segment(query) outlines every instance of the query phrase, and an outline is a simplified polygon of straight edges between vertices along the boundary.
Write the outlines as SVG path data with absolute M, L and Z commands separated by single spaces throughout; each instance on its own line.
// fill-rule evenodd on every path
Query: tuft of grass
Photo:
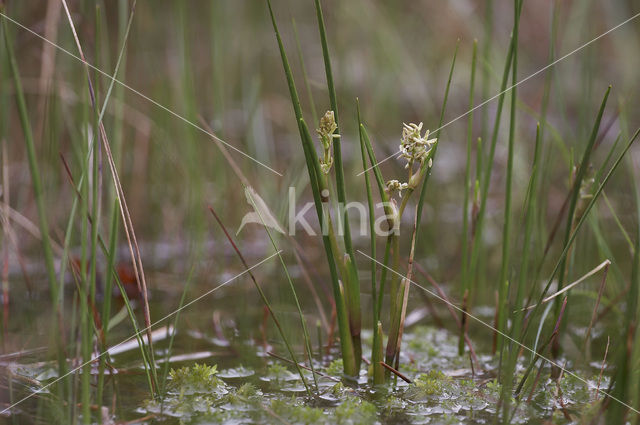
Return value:
M 320 168 L 319 160 L 312 141 L 311 135 L 302 115 L 302 110 L 290 66 L 278 28 L 273 11 L 270 0 L 266 0 L 277 41 L 296 119 L 304 152 L 317 214 L 319 223 L 323 225 L 323 244 L 331 275 L 331 279 L 340 336 L 341 349 L 344 365 L 344 374 L 349 377 L 357 377 L 359 372 L 360 357 L 356 358 L 357 351 L 354 347 L 354 336 L 359 339 L 359 330 L 356 334 L 351 328 L 350 312 L 353 312 L 354 308 L 347 310 L 345 291 L 339 280 L 338 269 L 341 264 L 334 235 L 332 230 L 331 217 L 325 210 L 325 206 L 328 202 L 328 187 L 325 174 Z M 347 282 L 347 286 L 354 285 L 349 279 L 354 277 L 348 271 L 341 267 L 342 282 Z M 356 268 L 353 261 L 349 269 L 351 273 Z M 325 223 L 328 223 L 328 231 L 325 233 Z M 351 307 L 355 306 L 356 302 L 352 301 Z
M 538 175 L 540 167 L 541 143 L 541 129 L 539 123 L 536 129 L 536 136 L 532 172 L 530 177 L 524 206 L 525 216 L 524 232 L 522 246 L 522 254 L 518 276 L 515 286 L 515 303 L 511 316 L 510 339 L 524 343 L 520 337 L 521 328 L 525 313 L 522 309 L 524 301 L 525 286 L 529 275 L 531 247 L 535 222 L 535 203 L 538 190 Z M 501 354 L 506 357 L 506 366 L 502 372 L 503 376 L 501 390 L 501 401 L 503 408 L 503 419 L 508 417 L 513 382 L 512 378 L 515 374 L 518 357 L 520 353 L 520 346 L 515 346 L 512 342 L 506 343 Z M 509 284 L 507 291 L 507 297 L 513 290 L 513 285 Z
M 504 218 L 502 234 L 502 256 L 499 281 L 497 319 L 498 326 L 497 341 L 497 348 L 501 353 L 504 341 L 503 336 L 506 330 L 506 323 L 508 306 L 507 301 L 509 280 L 510 260 L 511 238 L 511 227 L 512 185 L 514 154 L 514 145 L 516 125 L 517 77 L 519 22 L 523 0 L 514 0 L 514 24 L 512 34 L 512 48 L 513 50 L 511 68 L 512 75 L 511 79 L 512 85 L 511 91 L 510 118 L 508 145 L 506 179 L 504 210 Z

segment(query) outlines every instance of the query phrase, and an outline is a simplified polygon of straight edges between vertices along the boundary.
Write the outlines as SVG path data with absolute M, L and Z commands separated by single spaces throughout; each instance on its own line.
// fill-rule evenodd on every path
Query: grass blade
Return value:
M 455 66 L 459 45 L 459 39 L 456 44 L 445 90 L 438 126 L 438 131 L 436 131 L 435 138 L 439 141 L 440 133 L 440 127 L 442 127 L 448 99 L 453 73 Z M 426 194 L 426 190 L 431 173 L 432 167 L 429 166 L 429 161 L 424 161 L 422 167 L 429 167 L 423 181 L 417 206 L 417 218 L 416 229 L 420 228 L 422 213 Z M 435 162 L 435 157 L 439 143 L 436 143 L 430 152 L 431 157 Z
M 504 211 L 504 218 L 502 234 L 502 256 L 499 282 L 497 328 L 499 332 L 497 334 L 497 347 L 501 354 L 504 341 L 503 335 L 506 331 L 507 299 L 509 275 L 511 232 L 512 178 L 513 174 L 514 150 L 514 144 L 516 123 L 517 81 L 518 46 L 520 9 L 522 6 L 522 0 L 514 0 L 514 27 L 512 33 L 512 37 L 513 51 L 511 69 L 513 86 L 511 92 L 510 119 L 508 145 L 506 177 Z M 505 408 L 508 408 L 507 403 L 505 403 Z
M 535 316 L 542 304 L 541 303 L 545 297 L 552 283 L 554 278 L 560 269 L 561 265 L 566 258 L 567 254 L 584 222 L 585 222 L 591 209 L 595 204 L 607 183 L 622 161 L 622 160 L 640 134 L 640 127 L 633 135 L 604 178 L 586 207 L 584 212 L 574 227 L 569 237 L 543 290 L 539 297 L 537 304 L 533 309 L 527 324 L 522 334 L 522 339 L 525 338 L 532 322 L 532 318 Z
M 295 364 L 306 390 L 309 396 L 312 396 L 310 389 L 298 362 L 295 354 L 281 325 L 279 320 L 275 314 L 263 290 L 255 278 L 241 252 L 219 217 L 213 208 L 209 206 L 210 211 L 223 231 L 227 239 L 232 246 L 237 255 L 250 276 L 262 300 L 269 312 L 280 334 L 292 360 Z
M 347 205 L 344 172 L 341 150 L 341 138 L 336 138 L 333 143 L 338 203 L 345 209 L 341 218 L 345 250 L 349 257 L 347 272 L 350 278 L 346 279 L 349 309 L 349 318 L 355 353 L 356 366 L 359 370 L 362 349 L 360 340 L 361 324 L 360 293 L 360 287 L 355 255 L 352 243 L 348 211 L 345 207 Z M 324 65 L 331 108 L 334 113 L 334 118 L 340 134 L 340 123 L 338 117 L 338 110 L 337 99 L 334 82 L 323 14 L 320 0 L 315 0 L 316 13 L 322 48 Z
M 245 189 L 247 196 L 250 200 L 253 207 L 259 216 L 265 230 L 273 247 L 278 253 L 279 260 L 285 272 L 296 306 L 303 331 L 308 359 L 315 385 L 317 395 L 319 395 L 319 390 L 316 375 L 313 364 L 311 342 L 305 318 L 291 277 L 285 262 L 280 253 L 281 251 L 277 246 L 269 228 L 266 224 L 260 208 L 258 206 L 250 190 Z
M 477 40 L 474 40 L 472 58 L 471 69 L 469 103 L 469 108 L 471 111 L 469 115 L 467 130 L 467 144 L 465 174 L 464 187 L 463 212 L 462 235 L 463 235 L 462 246 L 462 275 L 461 296 L 470 299 L 468 292 L 469 290 L 469 272 L 468 268 L 469 252 L 469 199 L 471 195 L 471 159 L 473 123 L 473 108 L 474 102 L 477 55 Z M 458 351 L 461 356 L 464 351 L 464 337 L 465 329 L 462 325 L 459 340 Z

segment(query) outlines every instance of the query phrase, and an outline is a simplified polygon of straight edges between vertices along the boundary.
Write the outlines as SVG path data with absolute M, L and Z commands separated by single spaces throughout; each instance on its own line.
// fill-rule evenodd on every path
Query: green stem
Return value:
M 511 72 L 512 70 L 512 82 L 510 112 L 510 120 L 508 144 L 507 163 L 505 195 L 502 249 L 502 257 L 499 282 L 498 303 L 498 321 L 497 346 L 500 353 L 502 353 L 506 323 L 508 305 L 507 304 L 507 293 L 506 289 L 509 278 L 510 250 L 512 187 L 513 164 L 515 131 L 516 126 L 517 76 L 518 42 L 520 9 L 524 0 L 514 0 L 514 25 L 512 37 L 513 50 Z
M 468 102 L 470 112 L 468 121 L 467 132 L 467 142 L 463 205 L 462 250 L 462 275 L 461 296 L 464 297 L 467 293 L 467 300 L 471 299 L 468 293 L 469 289 L 469 269 L 468 265 L 469 257 L 469 203 L 471 179 L 471 153 L 472 147 L 474 93 L 476 72 L 477 54 L 477 40 L 474 40 L 472 57 L 470 86 L 469 103 Z M 459 356 L 464 353 L 464 340 L 465 328 L 461 326 L 458 347 Z

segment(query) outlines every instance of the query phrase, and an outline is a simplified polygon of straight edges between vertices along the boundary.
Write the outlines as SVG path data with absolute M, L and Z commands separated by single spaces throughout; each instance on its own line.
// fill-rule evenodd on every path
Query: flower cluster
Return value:
M 399 195 L 402 196 L 402 190 L 404 190 L 408 188 L 408 183 L 404 182 L 404 183 L 399 182 L 399 181 L 395 179 L 387 182 L 387 191 L 390 193 L 394 193 L 392 192 L 398 191 Z
M 400 156 L 408 161 L 404 168 L 409 170 L 408 181 L 402 183 L 397 180 L 391 180 L 387 182 L 387 190 L 390 194 L 397 190 L 400 196 L 402 196 L 401 191 L 407 189 L 414 189 L 422 178 L 426 169 L 423 165 L 437 139 L 428 139 L 429 133 L 427 129 L 423 137 L 421 134 L 423 123 L 418 124 L 409 124 L 403 123 L 403 127 L 400 148 Z M 414 172 L 414 165 L 417 164 L 419 168 Z M 432 163 L 430 158 L 427 166 L 431 167 Z
M 437 140 L 436 138 L 432 139 L 428 139 L 429 134 L 429 130 L 426 130 L 425 135 L 421 136 L 423 124 L 422 122 L 417 125 L 413 123 L 409 124 L 403 123 L 402 137 L 400 147 L 401 156 L 406 159 L 408 163 L 405 167 L 410 169 L 416 161 L 422 164 L 426 158 L 433 145 Z
M 334 111 L 331 110 L 326 112 L 324 116 L 320 120 L 319 128 L 315 130 L 320 135 L 320 140 L 323 146 L 324 154 L 324 158 L 320 161 L 320 165 L 323 172 L 327 175 L 333 164 L 333 158 L 331 152 L 334 137 L 335 138 L 339 138 L 340 134 L 334 134 L 337 129 L 337 124 L 336 124 Z

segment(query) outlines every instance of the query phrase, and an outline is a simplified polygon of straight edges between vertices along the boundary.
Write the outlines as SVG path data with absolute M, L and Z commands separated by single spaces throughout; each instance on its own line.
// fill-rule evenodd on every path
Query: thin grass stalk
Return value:
M 485 169 L 481 180 L 478 194 L 480 203 L 475 220 L 474 236 L 471 250 L 469 274 L 474 277 L 478 270 L 478 264 L 484 224 L 484 220 L 489 187 L 494 162 L 495 150 L 500 124 L 505 95 L 511 67 L 514 50 L 514 41 L 512 36 L 505 61 L 496 111 L 488 157 L 486 160 Z M 477 153 L 481 158 L 481 151 Z
M 382 360 L 383 333 L 380 321 L 380 307 L 378 299 L 376 280 L 377 268 L 376 261 L 372 260 L 370 265 L 371 270 L 372 322 L 374 327 L 372 349 L 371 360 L 373 372 L 373 381 L 374 385 L 382 385 L 385 381 L 385 372 L 384 368 L 380 363 Z M 367 196 L 369 219 L 370 245 L 371 257 L 376 259 L 375 209 L 369 175 L 366 171 L 368 167 L 366 148 L 362 131 L 359 101 L 356 99 L 357 118 L 359 131 L 359 137 L 362 163 L 363 167 Z
M 634 170 L 633 160 L 630 160 L 630 172 L 635 194 L 636 208 L 636 240 L 634 245 L 630 286 L 624 318 L 624 330 L 621 334 L 621 340 L 616 366 L 616 371 L 613 377 L 614 382 L 611 392 L 617 399 L 638 403 L 640 400 L 633 400 L 634 392 L 636 397 L 640 397 L 640 387 L 634 377 L 638 373 L 633 369 L 638 363 L 640 353 L 638 339 L 638 327 L 640 315 L 640 190 Z M 611 403 L 607 413 L 607 423 L 624 423 L 631 418 L 626 417 L 629 413 L 628 409 L 620 403 Z M 640 420 L 640 414 L 635 419 L 636 425 Z
M 575 225 L 566 244 L 564 246 L 562 251 L 542 292 L 539 297 L 537 304 L 533 308 L 526 325 L 522 333 L 522 341 L 526 338 L 527 334 L 532 322 L 532 318 L 536 316 L 548 291 L 566 256 L 584 222 L 585 222 L 591 209 L 595 204 L 607 183 L 622 161 L 622 160 L 640 134 L 640 127 L 630 139 L 594 193 L 591 199 L 585 208 L 583 214 Z
M 51 245 L 48 222 L 46 214 L 47 210 L 45 205 L 39 168 L 36 155 L 35 144 L 32 131 L 23 90 L 21 82 L 20 73 L 13 49 L 13 45 L 9 38 L 9 34 L 6 25 L 6 21 L 2 19 L 2 27 L 6 51 L 15 88 L 15 96 L 18 109 L 18 113 L 25 141 L 28 163 L 33 187 L 33 191 L 38 215 L 42 246 L 49 285 L 52 304 L 57 306 L 58 296 L 58 288 L 55 270 L 53 253 Z M 0 11 L 4 12 L 4 7 L 0 4 Z
M 323 228 L 323 244 L 329 265 L 336 308 L 336 313 L 338 324 L 344 369 L 345 375 L 352 378 L 357 376 L 360 370 L 356 367 L 355 352 L 351 336 L 347 308 L 345 302 L 344 294 L 338 279 L 338 272 L 336 266 L 334 250 L 331 241 L 330 236 L 326 234 Z M 320 192 L 317 188 L 317 180 L 318 174 L 309 169 L 309 173 L 312 180 L 312 188 L 315 184 L 316 190 L 312 191 L 313 193 L 316 210 L 320 223 L 325 223 L 323 207 L 323 203 L 320 197 Z M 310 144 L 311 136 L 305 122 L 301 118 L 300 123 L 301 132 L 307 144 Z
M 126 293 L 126 290 L 115 270 L 113 270 L 114 281 L 116 284 L 124 302 L 129 317 L 134 328 L 134 334 L 136 337 L 139 346 L 148 386 L 151 394 L 155 393 L 157 388 L 155 372 L 150 369 L 151 365 L 155 365 L 151 359 L 150 347 L 148 343 L 145 344 L 145 342 L 142 336 L 144 329 L 140 329 L 131 303 Z M 107 247 L 102 240 L 101 242 L 101 248 L 105 254 L 108 255 Z
M 277 246 L 269 228 L 266 223 L 260 209 L 255 202 L 249 191 L 247 193 L 254 209 L 258 214 L 265 230 L 274 249 L 278 252 L 278 256 L 286 276 L 295 302 L 304 336 L 306 351 L 316 390 L 316 395 L 319 395 L 319 389 L 316 375 L 313 363 L 311 343 L 311 339 L 298 297 L 291 277 L 285 262 L 281 254 L 281 250 Z
M 90 133 L 89 112 L 85 106 L 82 111 L 83 120 L 82 139 L 81 149 L 82 157 L 87 157 L 89 161 L 81 164 L 82 173 L 88 177 L 81 181 L 80 190 L 81 195 L 80 202 L 80 216 L 81 222 L 80 241 L 81 251 L 79 269 L 79 277 L 81 281 L 78 285 L 79 306 L 80 336 L 80 349 L 83 365 L 80 376 L 80 406 L 84 424 L 91 423 L 90 398 L 90 388 L 91 365 L 87 363 L 90 359 L 91 353 L 91 340 L 92 336 L 88 331 L 90 324 L 87 297 L 83 295 L 89 284 L 88 257 L 89 221 L 90 210 L 89 206 L 90 172 L 92 137 Z
M 404 325 L 406 316 L 406 312 L 408 304 L 408 298 L 411 280 L 413 276 L 413 268 L 415 253 L 415 248 L 417 232 L 417 208 L 414 214 L 414 225 L 412 234 L 410 251 L 406 274 L 401 283 L 402 302 L 399 322 L 395 353 L 395 364 L 394 366 L 396 371 L 400 370 L 399 362 Z
M 0 91 L 3 93 L 0 96 L 0 163 L 1 170 L 0 175 L 0 183 L 3 187 L 1 208 L 4 216 L 8 217 L 10 201 L 10 186 L 8 168 L 8 161 L 7 157 L 8 153 L 6 136 L 8 132 L 8 112 L 10 111 L 8 95 L 9 90 L 5 85 L 5 79 L 0 84 Z M 6 240 L 11 238 L 8 224 L 3 223 L 3 227 L 1 235 L 3 268 L 1 277 L 2 283 L 2 314 L 0 318 L 1 327 L 0 332 L 0 346 L 4 352 L 6 349 L 5 344 L 7 336 L 8 323 L 9 319 L 10 285 L 8 273 L 8 267 L 4 266 L 9 263 L 9 256 L 10 252 Z M 0 64 L 0 75 L 4 76 L 9 73 L 6 60 Z M 5 57 L 4 45 L 4 41 L 0 41 L 0 57 Z M 4 38 L 4 31 L 0 29 L 0 38 Z
M 104 291 L 105 296 L 101 315 L 105 332 L 105 339 L 108 338 L 109 321 L 111 314 L 111 296 L 114 278 L 112 272 L 115 268 L 116 253 L 118 240 L 119 214 L 117 195 L 112 186 L 108 193 L 108 202 L 111 206 L 110 213 L 109 246 Z M 137 0 L 134 0 L 129 11 L 128 0 L 120 0 L 118 4 L 119 21 L 119 45 L 121 45 L 115 68 L 114 77 L 110 82 L 103 103 L 98 122 L 102 122 L 106 109 L 107 104 L 111 96 L 115 81 L 118 76 L 120 69 L 126 69 L 126 49 L 135 11 Z M 113 150 L 114 162 L 119 164 L 122 148 L 123 102 L 115 103 Z M 100 404 L 102 400 L 105 365 L 106 360 L 104 356 L 100 356 L 98 370 L 98 393 L 97 399 Z M 122 99 L 124 95 L 124 87 L 119 84 L 115 89 L 116 98 Z M 121 82 L 123 77 L 119 77 Z
M 138 244 L 124 192 L 119 178 L 109 142 L 103 123 L 99 121 L 99 133 L 107 159 L 114 185 L 118 195 L 120 213 L 125 224 L 124 228 L 128 243 L 131 258 L 138 287 L 143 297 L 143 305 L 145 324 L 148 339 L 147 342 L 150 347 L 149 352 L 151 364 L 154 365 L 154 356 L 152 346 L 151 321 L 148 299 L 148 293 L 142 261 Z M 83 62 L 87 79 L 87 86 L 89 90 L 89 95 L 92 107 L 97 108 L 95 100 L 95 95 L 90 76 L 91 74 L 80 43 L 77 34 L 66 0 L 62 0 L 67 17 L 80 57 Z M 150 368 L 153 378 L 152 383 L 155 391 L 157 379 L 155 366 Z M 115 81 L 114 77 L 111 82 Z
M 91 214 L 93 218 L 91 222 L 90 245 L 89 272 L 89 304 L 95 310 L 96 289 L 97 281 L 97 258 L 98 244 L 97 240 L 101 221 L 101 168 L 101 156 L 98 133 L 97 132 L 99 117 L 98 109 L 93 109 L 93 132 L 92 143 L 87 147 L 91 152 L 91 179 L 90 183 L 91 189 Z M 95 4 L 95 11 L 96 30 L 95 39 L 95 45 L 96 67 L 101 68 L 100 57 L 100 45 L 102 41 L 102 33 L 101 16 L 99 4 Z M 93 328 L 94 320 L 89 320 L 89 326 L 85 330 L 87 335 L 91 337 L 90 342 L 92 346 L 93 343 Z M 99 100 L 99 84 L 97 87 L 96 100 Z M 93 347 L 89 346 L 89 356 Z M 102 338 L 97 339 L 104 341 L 104 334 Z M 101 416 L 98 422 L 102 422 Z M 101 389 L 97 390 L 101 393 Z
M 187 292 L 192 280 L 194 271 L 194 267 L 192 267 L 186 280 L 182 293 L 178 307 L 176 310 L 176 315 L 173 322 L 173 330 L 170 337 L 168 346 L 165 357 L 165 360 L 162 372 L 162 377 L 160 381 L 160 393 L 162 397 L 162 401 L 164 402 L 164 397 L 166 390 L 166 385 L 170 362 L 171 355 L 174 343 L 175 336 L 177 333 L 179 319 L 186 297 Z
M 136 337 L 138 341 L 146 376 L 150 391 L 153 395 L 154 389 L 154 375 L 151 369 L 150 356 L 147 350 L 147 346 L 140 335 L 139 328 L 136 317 L 125 289 L 120 280 L 113 261 L 108 261 L 107 264 L 108 269 L 107 274 L 111 276 L 116 284 L 123 298 L 130 319 L 134 328 Z M 62 254 L 63 259 L 68 257 L 68 247 L 70 242 L 75 214 L 78 203 L 83 203 L 83 197 L 79 187 L 82 185 L 82 181 L 87 175 L 82 175 L 79 183 L 76 184 L 70 170 L 63 157 L 62 158 L 67 176 L 76 196 L 73 201 Z M 109 259 L 115 255 L 113 249 L 108 248 L 102 237 L 98 234 L 98 241 L 102 254 Z M 65 264 L 61 263 L 61 282 L 64 282 L 65 268 Z M 92 221 L 90 214 L 87 218 L 88 223 Z M 110 246 L 116 245 L 113 239 L 110 242 Z M 116 199 L 114 202 L 119 203 Z
M 464 187 L 463 207 L 462 240 L 462 276 L 461 295 L 469 300 L 469 267 L 468 263 L 469 259 L 469 204 L 470 206 L 469 198 L 471 195 L 471 156 L 473 132 L 473 113 L 477 56 L 477 48 L 478 42 L 474 39 L 472 56 L 469 98 L 468 106 L 470 111 L 468 120 L 467 131 L 467 144 L 465 174 Z M 463 325 L 460 331 L 458 350 L 459 355 L 464 354 L 464 336 L 465 330 Z
M 631 285 L 636 287 L 630 288 L 630 295 L 632 299 L 628 307 L 628 311 L 635 310 L 635 337 L 633 340 L 635 346 L 630 360 L 633 365 L 640 365 L 640 344 L 638 336 L 638 328 L 640 317 L 640 185 L 638 182 L 638 177 L 635 171 L 633 159 L 629 158 L 630 168 L 629 166 L 630 175 L 634 187 L 636 206 L 636 238 L 634 262 L 634 269 L 632 269 L 632 279 L 634 276 L 633 270 L 635 270 L 635 279 L 633 279 Z M 635 405 L 636 409 L 640 408 L 640 375 L 640 371 L 636 367 L 631 378 L 632 385 L 628 397 L 631 403 L 635 400 Z M 626 113 L 622 112 L 624 125 L 623 130 L 627 134 Z M 635 425 L 640 424 L 640 414 L 636 414 L 635 421 Z
M 581 160 L 580 165 L 576 173 L 568 211 L 563 246 L 567 246 L 574 224 L 574 218 L 580 194 L 581 185 L 584 177 L 590 164 L 590 159 L 594 144 L 597 138 L 600 125 L 609 94 L 611 90 L 611 86 L 609 86 L 606 91 L 604 96 L 590 135 L 589 139 Z M 558 290 L 562 289 L 564 282 L 568 273 L 568 266 L 567 257 L 564 257 L 561 263 L 558 278 Z M 559 302 L 555 302 L 557 312 L 560 307 Z M 559 347 L 557 346 L 554 354 L 558 354 Z
M 210 211 L 223 231 L 227 239 L 232 246 L 238 257 L 247 271 L 253 282 L 264 304 L 272 318 L 290 356 L 292 361 L 294 362 L 306 390 L 307 394 L 311 397 L 312 393 L 300 366 L 294 351 L 289 342 L 283 329 L 264 292 L 251 271 L 249 266 L 241 252 L 219 217 L 213 208 L 209 206 Z
M 385 355 L 385 362 L 389 365 L 393 365 L 397 351 L 397 342 L 399 331 L 399 323 L 400 319 L 399 304 L 401 304 L 400 283 L 398 274 L 392 272 L 389 289 L 390 319 L 389 330 Z M 399 237 L 394 230 L 389 237 L 391 241 L 391 266 L 392 270 L 399 270 L 400 266 L 400 242 Z M 399 223 L 401 216 L 396 213 L 395 221 Z M 390 376 L 390 372 L 387 369 L 387 376 Z
M 299 130 L 308 171 L 317 214 L 321 227 L 324 222 L 323 203 L 321 197 L 321 190 L 322 180 L 317 157 L 309 131 L 304 121 L 299 99 L 285 50 L 277 25 L 270 0 L 266 0 L 268 7 L 289 89 L 291 100 Z M 323 243 L 330 271 L 337 316 L 345 375 L 355 378 L 358 374 L 349 324 L 349 320 L 343 295 L 341 290 L 336 266 L 334 249 L 332 248 L 330 239 L 323 230 Z
M 361 326 L 360 287 L 359 279 L 351 236 L 347 206 L 345 182 L 341 149 L 341 137 L 333 140 L 333 145 L 338 201 L 340 207 L 339 210 L 343 209 L 343 216 L 339 218 L 346 252 L 349 257 L 347 272 L 350 276 L 347 280 L 347 286 L 349 309 L 349 319 L 356 360 L 356 368 L 360 367 L 362 349 L 360 340 Z M 315 0 L 316 15 L 323 54 L 323 58 L 331 108 L 334 113 L 335 122 L 338 127 L 338 135 L 340 131 L 340 126 L 336 92 L 335 88 L 323 14 L 320 0 Z
M 482 99 L 487 99 L 489 95 L 491 76 L 490 64 L 493 40 L 494 15 L 494 0 L 487 0 L 485 4 L 483 28 L 483 37 L 481 59 L 483 65 L 482 70 L 481 93 Z M 481 138 L 487 141 L 488 131 L 489 112 L 488 108 L 482 108 L 481 123 Z M 478 155 L 482 155 L 481 150 Z
M 397 211 L 391 204 L 381 172 L 367 132 L 363 124 L 359 124 L 361 140 L 366 148 L 379 191 L 387 221 L 389 227 L 383 263 L 386 266 L 382 268 L 380 282 L 377 295 L 377 309 L 378 318 L 381 313 L 387 274 L 387 268 L 392 254 L 393 256 L 391 262 L 397 266 L 399 265 L 399 245 L 396 233 L 396 227 L 398 223 Z M 392 318 L 395 317 L 395 298 L 397 291 L 394 284 L 394 276 L 392 275 L 390 295 L 390 314 Z M 390 332 L 388 343 L 392 340 L 392 335 Z M 384 370 L 382 372 L 385 376 L 389 373 Z M 384 377 L 377 380 L 383 383 Z M 377 358 L 382 353 L 376 353 Z M 379 341 L 380 347 L 382 346 L 382 341 Z M 380 365 L 380 363 L 374 363 L 374 365 Z M 379 335 L 382 336 L 382 331 Z
M 104 290 L 104 298 L 101 315 L 106 339 L 108 336 L 109 325 L 111 317 L 111 303 L 113 288 L 113 277 L 112 270 L 115 269 L 115 264 L 117 236 L 119 219 L 117 212 L 117 200 L 114 199 L 113 202 L 110 225 L 108 254 L 106 259 L 107 269 L 106 267 Z M 98 403 L 102 403 L 103 390 L 104 384 L 104 374 L 106 367 L 106 360 L 104 355 L 100 357 L 98 368 L 98 390 L 97 399 Z
M 371 144 L 368 134 L 364 126 L 360 121 L 359 125 L 361 142 L 365 146 L 378 188 L 383 207 L 387 220 L 389 234 L 386 241 L 381 272 L 380 281 L 376 297 L 377 304 L 375 310 L 378 319 L 376 323 L 380 323 L 379 319 L 381 314 L 388 270 L 391 259 L 392 251 L 398 252 L 398 248 L 393 248 L 396 243 L 395 230 L 397 221 L 395 218 L 397 213 L 391 204 L 382 175 Z M 388 374 L 380 362 L 382 359 L 382 342 L 383 334 L 381 324 L 380 329 L 377 333 L 379 340 L 374 343 L 372 356 L 372 360 L 374 367 L 374 383 L 379 384 L 383 384 Z M 393 299 L 393 289 L 390 292 L 390 298 Z
M 189 165 L 187 169 L 187 183 L 185 189 L 186 200 L 188 208 L 186 212 L 187 218 L 195 232 L 191 238 L 195 239 L 192 246 L 195 251 L 195 255 L 199 256 L 204 254 L 203 248 L 205 231 L 205 218 L 197 212 L 201 207 L 201 195 L 204 189 L 203 185 L 201 160 L 202 154 L 198 146 L 193 128 L 187 128 L 184 134 L 183 148 L 186 161 Z M 194 72 L 192 64 L 192 51 L 189 33 L 191 26 L 189 14 L 193 9 L 186 1 L 176 1 L 172 4 L 176 6 L 177 24 L 176 28 L 177 38 L 177 62 L 180 78 L 180 88 L 175 100 L 184 106 L 186 117 L 194 123 L 197 118 L 197 110 L 196 91 L 193 78 Z
M 418 220 L 418 212 L 419 208 L 416 208 L 414 219 L 414 225 L 412 235 L 408 271 L 407 275 L 398 282 L 400 274 L 393 272 L 390 288 L 390 314 L 391 320 L 386 352 L 386 365 L 395 365 L 397 370 L 399 367 L 398 363 L 403 325 L 406 312 L 413 260 L 417 232 Z M 398 231 L 403 214 L 414 189 L 410 187 L 406 191 L 399 208 L 395 213 L 394 218 L 395 227 L 389 237 L 392 238 L 393 249 L 392 270 L 400 270 L 400 248 Z M 432 161 L 436 152 L 438 144 L 436 140 L 435 144 L 428 153 L 423 162 L 427 167 L 424 173 L 428 173 L 430 169 L 429 165 Z
M 389 266 L 390 257 L 393 240 L 393 230 L 396 225 L 394 220 L 395 212 L 391 204 L 381 172 L 366 129 L 361 122 L 359 125 L 361 139 L 366 149 L 374 176 L 378 187 L 380 197 L 387 220 L 390 233 L 387 239 L 383 261 L 384 266 Z M 387 271 L 387 267 L 382 267 L 381 272 L 380 282 L 377 295 L 377 313 L 379 319 L 382 309 L 382 305 L 386 281 Z
M 41 180 L 35 149 L 35 145 L 20 76 L 19 70 L 7 28 L 5 19 L 2 19 L 1 26 L 10 69 L 14 84 L 16 102 L 18 107 L 18 113 L 22 128 L 31 178 L 33 191 L 36 204 L 42 246 L 49 285 L 51 302 L 54 311 L 52 336 L 54 340 L 53 342 L 57 356 L 58 371 L 62 376 L 66 371 L 66 358 L 62 346 L 56 338 L 61 332 L 60 326 L 62 311 L 59 295 L 59 288 L 56 277 L 53 253 L 51 243 Z M 62 382 L 59 388 L 60 394 L 64 396 L 66 386 Z M 0 3 L 0 11 L 4 13 L 4 5 Z
M 510 120 L 508 141 L 507 164 L 505 190 L 504 217 L 502 235 L 502 257 L 499 281 L 498 304 L 498 319 L 497 346 L 501 356 L 504 342 L 503 334 L 506 332 L 506 326 L 508 305 L 507 301 L 510 261 L 512 187 L 514 145 L 516 126 L 517 78 L 519 23 L 520 10 L 523 0 L 514 0 L 514 25 L 512 33 L 513 52 L 511 69 L 512 75 L 511 79 L 513 87 L 511 89 Z
M 286 235 L 287 239 L 294 247 L 293 253 L 301 269 L 304 280 L 313 297 L 317 307 L 321 322 L 328 333 L 329 328 L 329 324 L 324 311 L 322 303 L 319 297 L 313 282 L 307 270 L 304 262 L 300 254 L 301 247 L 291 235 Z M 249 181 L 233 158 L 229 153 L 225 146 L 216 139 L 214 139 L 217 146 L 242 184 L 245 186 L 250 186 Z M 202 126 L 211 133 L 213 133 L 213 131 L 202 117 L 201 118 Z
M 441 108 L 439 122 L 437 131 L 435 133 L 435 139 L 439 141 L 440 135 L 440 129 L 443 124 L 453 73 L 455 66 L 460 40 L 458 38 L 450 68 L 443 101 Z M 422 165 L 423 170 L 420 171 L 426 173 L 423 181 L 417 206 L 417 217 L 416 228 L 419 229 L 421 223 L 423 207 L 426 197 L 426 191 L 429 179 L 432 171 L 432 167 L 428 166 L 429 162 L 425 160 Z M 435 157 L 439 143 L 437 143 L 431 150 L 430 154 L 433 161 L 435 161 Z
M 557 318 L 556 322 L 552 332 L 550 336 L 540 347 L 535 349 L 535 353 L 531 361 L 525 371 L 517 387 L 514 394 L 517 399 L 521 393 L 522 389 L 535 365 L 545 351 L 547 347 L 549 347 L 558 336 L 559 330 L 566 306 L 567 302 L 567 297 L 565 296 L 562 303 L 560 313 Z
M 369 174 L 365 172 L 364 174 L 369 217 L 370 244 L 371 257 L 376 259 L 376 243 L 375 220 L 375 210 Z M 371 264 L 371 288 L 372 294 L 373 320 L 374 328 L 379 320 L 379 312 L 377 308 L 376 279 L 377 264 L 372 259 Z M 360 128 L 361 121 L 359 101 L 356 99 L 357 118 L 359 130 L 359 136 L 361 155 L 363 170 L 368 170 L 366 149 Z
M 512 323 L 510 331 L 510 337 L 514 340 L 524 343 L 520 338 L 521 329 L 524 312 L 521 311 L 523 306 L 525 289 L 529 270 L 529 260 L 532 238 L 536 219 L 535 210 L 535 202 L 538 190 L 538 173 L 540 168 L 541 142 L 541 127 L 538 122 L 536 130 L 536 137 L 532 169 L 525 201 L 525 223 L 521 262 L 517 281 L 514 307 L 515 311 L 512 316 Z M 508 345 L 509 351 L 507 361 L 507 366 L 504 372 L 504 377 L 502 381 L 501 402 L 503 406 L 503 418 L 508 416 L 511 395 L 512 383 L 512 378 L 515 373 L 520 347 L 515 347 L 511 341 Z M 511 291 L 511 284 L 507 294 Z
M 545 71 L 545 78 L 541 103 L 540 114 L 540 139 L 544 141 L 545 132 L 547 124 L 547 116 L 551 90 L 551 86 L 554 74 L 554 67 L 551 67 Z M 556 43 L 558 30 L 559 16 L 559 7 L 560 1 L 552 0 L 552 20 L 549 41 L 549 48 L 548 63 L 553 63 L 556 59 Z M 547 169 L 553 161 L 543 161 L 543 171 L 539 173 L 539 179 L 543 180 L 545 176 L 551 174 Z M 541 221 L 537 226 L 541 227 L 542 221 L 545 218 L 541 216 L 539 218 Z M 551 155 L 551 150 L 549 147 L 547 155 Z M 543 232 L 538 233 L 543 234 Z
M 303 76 L 305 87 L 309 101 L 309 107 L 310 107 L 312 116 L 314 120 L 314 125 L 318 124 L 318 116 L 312 91 L 305 63 L 301 44 L 295 18 L 292 18 L 292 26 L 296 43 L 296 47 L 301 69 Z

